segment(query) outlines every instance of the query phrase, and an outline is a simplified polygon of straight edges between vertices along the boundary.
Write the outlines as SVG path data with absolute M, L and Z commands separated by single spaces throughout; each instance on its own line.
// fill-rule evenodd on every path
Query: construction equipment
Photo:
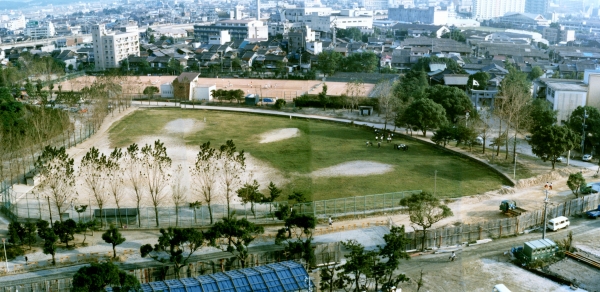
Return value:
M 525 209 L 518 207 L 516 202 L 512 200 L 503 200 L 500 205 L 500 209 L 501 211 L 509 216 L 518 216 L 525 212 L 528 212 Z

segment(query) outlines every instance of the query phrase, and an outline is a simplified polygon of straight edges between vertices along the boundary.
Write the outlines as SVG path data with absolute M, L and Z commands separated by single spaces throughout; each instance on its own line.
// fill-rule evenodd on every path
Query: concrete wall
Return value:
M 193 88 L 193 94 L 190 99 L 191 100 L 197 101 L 202 100 L 212 101 L 213 100 L 212 91 L 216 89 L 216 85 L 197 85 L 197 86 Z

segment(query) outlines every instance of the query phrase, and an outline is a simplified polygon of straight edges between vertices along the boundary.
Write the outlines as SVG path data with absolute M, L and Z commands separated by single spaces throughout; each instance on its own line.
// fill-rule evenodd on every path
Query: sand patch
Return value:
M 194 119 L 177 119 L 167 123 L 163 129 L 166 132 L 172 134 L 187 134 L 199 131 L 204 127 L 204 123 L 202 123 Z
M 269 143 L 287 139 L 299 136 L 301 131 L 297 128 L 281 128 L 283 129 L 278 129 L 267 132 L 260 135 L 261 140 L 260 143 Z
M 316 177 L 325 177 L 348 176 L 366 176 L 378 174 L 383 174 L 389 172 L 393 170 L 393 166 L 388 164 L 370 161 L 349 161 L 351 162 L 346 162 L 333 166 L 315 171 L 311 173 L 311 176 Z

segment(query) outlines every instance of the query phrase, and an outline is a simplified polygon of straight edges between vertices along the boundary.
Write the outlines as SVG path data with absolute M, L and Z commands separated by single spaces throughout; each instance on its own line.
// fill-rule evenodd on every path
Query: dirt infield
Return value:
M 315 80 L 295 80 L 273 79 L 256 79 L 234 78 L 199 78 L 196 85 L 215 85 L 217 89 L 224 89 L 228 90 L 241 89 L 247 94 L 258 94 L 263 97 L 278 98 L 282 98 L 290 100 L 305 93 L 312 94 L 317 94 L 322 91 L 323 82 L 328 86 L 327 95 L 342 95 L 346 90 L 346 82 L 326 82 Z M 155 86 L 160 88 L 160 85 L 172 82 L 177 76 L 132 76 L 130 77 L 118 77 L 119 83 L 123 86 L 125 94 L 141 94 L 144 88 L 148 86 Z M 78 90 L 86 86 L 90 86 L 97 78 L 93 76 L 83 76 L 61 83 L 63 91 Z M 371 84 L 365 83 L 363 87 L 365 91 L 366 97 L 372 91 L 375 84 Z

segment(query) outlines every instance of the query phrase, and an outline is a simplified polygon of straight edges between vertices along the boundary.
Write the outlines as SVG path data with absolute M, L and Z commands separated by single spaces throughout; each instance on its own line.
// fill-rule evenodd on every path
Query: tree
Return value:
M 33 244 L 37 243 L 37 234 L 36 236 L 37 229 L 37 225 L 33 222 L 27 221 L 24 225 L 24 230 L 22 239 L 21 239 L 23 244 L 27 244 L 29 247 L 29 249 L 31 249 Z
M 56 244 L 58 240 L 58 236 L 54 232 L 52 228 L 49 228 L 49 222 L 42 220 L 37 222 L 38 236 L 44 241 L 42 250 L 44 254 L 50 254 L 52 257 L 52 264 L 54 265 L 56 264 L 55 260 L 55 256 L 57 248 Z
M 245 161 L 244 151 L 236 152 L 236 147 L 233 140 L 227 140 L 226 143 L 220 146 L 218 157 L 221 159 L 221 175 L 222 183 L 225 189 L 225 193 L 224 195 L 227 206 L 227 214 L 230 214 L 230 206 L 234 194 L 233 190 L 237 188 L 241 181 L 241 175 L 245 170 L 246 166 Z
M 441 38 L 446 38 L 454 40 L 465 43 L 466 41 L 466 36 L 459 30 L 453 30 L 449 32 L 447 32 L 441 35 Z
M 515 157 L 516 151 L 517 135 L 521 128 L 526 126 L 526 122 L 529 117 L 530 104 L 532 100 L 530 92 L 530 83 L 527 79 L 526 74 L 518 71 L 517 70 L 509 67 L 509 74 L 505 76 L 501 83 L 499 94 L 501 98 L 497 98 L 498 103 L 499 115 L 506 123 L 507 127 L 506 133 L 507 139 L 509 136 L 509 130 L 511 126 L 513 129 L 513 158 Z M 506 155 L 505 159 L 508 159 L 509 151 L 507 142 L 506 144 Z
M 378 98 L 379 108 L 379 112 L 383 114 L 384 124 L 384 132 L 387 128 L 387 124 L 393 120 L 394 116 L 394 112 L 397 108 L 397 103 L 399 100 L 393 96 L 393 84 L 389 81 L 384 81 L 377 84 L 377 89 L 376 94 Z
M 72 219 L 68 219 L 63 222 L 59 221 L 55 221 L 53 228 L 54 232 L 58 237 L 60 241 L 60 242 L 65 243 L 66 247 L 69 248 L 69 246 L 68 242 L 72 240 L 74 240 L 74 235 L 77 229 L 77 223 Z
M 567 151 L 572 149 L 577 146 L 580 140 L 580 137 L 566 126 L 551 125 L 541 128 L 537 128 L 533 133 L 529 143 L 531 146 L 533 154 L 537 155 L 539 157 L 544 161 L 550 161 L 552 164 L 552 169 L 554 169 L 557 158 L 564 154 Z
M 80 268 L 73 277 L 73 285 L 72 292 L 104 292 L 107 287 L 112 287 L 112 291 L 120 291 L 125 292 L 132 291 L 136 291 L 141 288 L 139 282 L 136 277 L 121 270 L 117 266 L 110 262 L 105 262 L 101 263 L 91 263 L 90 266 L 85 266 Z
M 188 189 L 184 182 L 184 175 L 182 166 L 178 165 L 174 170 L 173 179 L 171 183 L 171 199 L 175 207 L 175 212 L 176 218 L 175 225 L 178 226 L 179 212 L 179 208 L 184 204 L 186 200 L 186 196 Z
M 169 184 L 171 177 L 169 173 L 172 161 L 168 156 L 164 144 L 160 140 L 156 140 L 153 146 L 147 144 L 141 149 L 142 159 L 142 172 L 144 176 L 147 190 L 152 204 L 154 208 L 156 225 L 158 228 L 159 224 L 159 219 L 158 208 L 161 204 L 165 196 L 164 190 Z
M 544 71 L 538 66 L 534 66 L 531 71 L 528 75 L 528 79 L 530 80 L 534 80 L 540 77 L 544 74 Z
M 253 223 L 243 218 L 239 220 L 233 216 L 230 216 L 215 223 L 205 234 L 211 245 L 234 255 L 240 262 L 241 267 L 245 268 L 248 255 L 248 245 L 259 235 L 264 233 L 264 228 Z M 217 239 L 224 239 L 227 243 L 223 245 L 218 243 Z
M 325 84 L 323 84 L 322 90 L 318 95 L 319 100 L 323 106 L 325 111 L 326 108 L 326 105 L 330 102 L 329 98 L 327 95 L 327 85 Z
M 425 92 L 426 96 L 444 108 L 448 122 L 456 123 L 458 121 L 458 117 L 463 116 L 467 113 L 474 115 L 476 114 L 471 101 L 464 91 L 455 87 L 436 85 L 426 89 Z
M 122 167 L 122 163 L 124 154 L 120 148 L 115 148 L 109 155 L 107 160 L 106 167 L 108 182 L 108 188 L 112 196 L 117 207 L 117 212 L 119 220 L 119 224 L 123 225 L 122 224 L 120 208 L 121 202 L 125 194 L 124 189 L 124 170 Z
M 214 191 L 220 170 L 219 159 L 220 161 L 219 154 L 215 149 L 210 147 L 210 141 L 201 145 L 194 164 L 190 170 L 191 176 L 193 181 L 192 185 L 195 192 L 200 195 L 201 202 L 206 203 L 209 212 L 210 224 L 213 224 L 212 204 L 216 199 L 216 195 Z
M 567 181 L 567 185 L 571 190 L 576 197 L 578 197 L 579 193 L 582 188 L 586 186 L 586 181 L 581 172 L 576 172 L 578 173 L 573 173 L 569 175 L 569 177 Z
M 140 209 L 141 203 L 144 197 L 144 193 L 142 191 L 144 179 L 144 176 L 142 172 L 143 166 L 143 162 L 140 150 L 137 144 L 134 143 L 129 146 L 126 151 L 125 158 L 124 176 L 130 183 L 133 189 L 133 193 L 136 203 L 136 207 L 138 216 L 138 225 L 141 226 L 141 222 Z
M 250 209 L 256 220 L 256 215 L 254 207 L 256 203 L 261 203 L 264 199 L 264 195 L 258 191 L 260 186 L 255 179 L 252 184 L 247 183 L 241 188 L 237 190 L 238 197 L 241 199 L 243 204 L 250 203 Z
M 401 260 L 409 260 L 410 257 L 406 251 L 406 246 L 410 243 L 410 239 L 406 237 L 404 225 L 400 226 L 392 226 L 389 233 L 384 235 L 383 238 L 385 242 L 385 246 L 381 247 L 380 245 L 378 248 L 380 257 L 386 261 L 380 260 L 374 271 L 381 273 L 382 290 L 386 291 L 394 287 L 398 287 L 400 283 L 410 280 L 403 274 L 395 275 L 395 271 L 400 263 Z
M 205 238 L 202 232 L 192 228 L 171 228 L 165 229 L 160 229 L 161 234 L 158 239 L 158 244 L 155 245 L 153 249 L 150 244 L 143 245 L 140 249 L 142 257 L 149 255 L 155 260 L 164 263 L 173 263 L 176 277 L 180 279 L 180 271 L 182 267 L 187 265 L 189 258 L 205 244 Z
M 490 75 L 486 72 L 478 72 L 474 74 L 469 76 L 469 79 L 467 85 L 469 87 L 476 90 L 484 90 L 487 88 L 487 84 L 490 79 Z
M 281 189 L 277 188 L 277 186 L 271 181 L 269 184 L 268 188 L 269 192 L 269 196 L 263 196 L 262 204 L 263 203 L 269 203 L 269 213 L 273 215 L 272 210 L 272 203 L 276 201 L 279 196 L 281 195 L 282 191 Z
M 426 231 L 434 224 L 447 217 L 453 216 L 453 213 L 449 207 L 441 203 L 441 201 L 430 193 L 426 192 L 412 194 L 410 197 L 402 198 L 399 205 L 407 207 L 411 223 L 420 226 L 423 234 L 422 239 L 422 251 L 425 247 Z
M 143 94 L 147 96 L 149 100 L 150 99 L 153 99 L 154 95 L 158 93 L 159 93 L 159 88 L 155 86 L 148 86 L 143 90 Z
M 318 66 L 317 64 L 318 69 L 328 76 L 332 76 L 338 69 L 341 64 L 343 57 L 339 52 L 331 51 L 324 51 L 318 55 Z
M 119 231 L 117 227 L 113 225 L 111 225 L 108 230 L 104 233 L 102 235 L 102 239 L 107 243 L 112 245 L 113 253 L 113 258 L 116 258 L 116 246 L 122 244 L 126 240 Z
M 366 287 L 360 285 L 361 278 L 366 277 L 371 273 L 371 268 L 373 265 L 373 260 L 377 253 L 374 251 L 366 251 L 363 245 L 362 245 L 355 240 L 349 240 L 341 243 L 349 252 L 346 256 L 346 263 L 338 268 L 341 273 L 340 279 L 345 287 L 354 292 L 366 291 Z
M 303 259 L 310 267 L 314 267 L 316 260 L 313 249 L 311 245 L 313 232 L 316 226 L 317 222 L 316 218 L 311 214 L 299 214 L 296 210 L 292 210 L 288 216 L 284 220 L 284 228 L 279 229 L 274 243 L 286 245 L 285 246 L 284 252 L 289 260 L 298 257 Z M 289 209 L 286 205 L 285 209 Z
M 354 80 L 352 81 L 347 83 L 346 86 L 346 92 L 345 92 L 348 98 L 350 112 L 354 112 L 353 111 L 358 105 L 365 94 L 364 83 L 360 80 Z
M 89 195 L 94 198 L 94 199 L 102 217 L 104 215 L 103 210 L 105 204 L 107 203 L 109 194 L 106 189 L 106 185 L 110 181 L 107 176 L 111 173 L 108 168 L 107 158 L 104 154 L 100 153 L 98 149 L 93 146 L 84 156 L 81 161 L 79 175 L 83 180 L 83 185 L 85 189 L 87 189 Z M 103 226 L 103 221 L 101 221 L 101 226 Z
M 551 126 L 555 124 L 557 119 L 557 111 L 552 110 L 552 106 L 550 102 L 544 99 L 537 98 L 533 100 L 530 106 L 529 113 L 530 118 L 528 122 L 528 128 L 531 133 L 541 128 Z
M 583 137 L 584 131 L 585 126 L 585 141 L 582 141 L 582 145 L 584 142 L 582 153 L 584 149 L 592 149 L 593 146 L 600 144 L 600 111 L 596 108 L 591 106 L 587 106 L 583 107 L 579 106 L 572 112 L 567 122 L 568 127 L 575 132 L 578 136 Z
M 447 123 L 445 110 L 442 106 L 427 98 L 423 98 L 415 101 L 406 109 L 404 118 L 409 124 L 414 125 L 417 129 L 422 131 L 424 137 L 426 135 L 427 130 L 435 129 Z
M 41 181 L 38 187 L 41 193 L 47 195 L 54 204 L 58 211 L 60 220 L 62 221 L 62 214 L 66 204 L 70 202 L 73 196 L 75 183 L 74 164 L 74 160 L 66 152 L 64 147 L 58 148 L 46 146 L 36 162 L 35 167 L 39 172 Z
M 82 245 L 85 245 L 85 241 L 87 236 L 87 230 L 91 230 L 93 236 L 93 231 L 98 231 L 98 226 L 97 228 L 98 222 L 95 220 L 91 220 L 93 221 L 89 221 L 83 222 L 79 221 L 77 224 L 76 233 L 81 233 L 83 236 Z

